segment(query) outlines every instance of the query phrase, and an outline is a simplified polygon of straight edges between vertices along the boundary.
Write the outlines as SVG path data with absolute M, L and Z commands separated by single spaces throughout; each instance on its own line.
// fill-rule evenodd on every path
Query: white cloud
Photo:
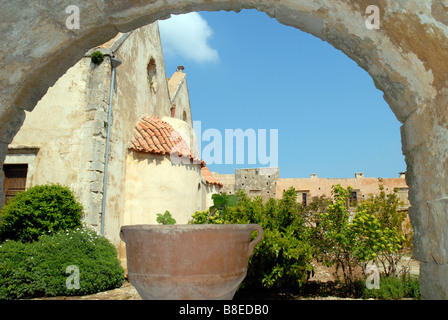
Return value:
M 213 32 L 206 20 L 201 17 L 199 13 L 195 12 L 181 15 L 172 15 L 170 19 L 159 21 L 159 26 L 163 47 L 164 53 L 168 55 L 175 55 L 198 62 L 213 62 L 219 60 L 218 52 L 209 46 L 208 39 L 212 36 Z

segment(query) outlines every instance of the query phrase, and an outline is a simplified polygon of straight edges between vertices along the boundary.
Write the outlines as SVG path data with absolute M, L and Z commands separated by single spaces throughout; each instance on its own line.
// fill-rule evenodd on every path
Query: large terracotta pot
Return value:
M 126 244 L 127 266 L 130 281 L 144 300 L 163 299 L 177 300 L 186 299 L 190 300 L 213 299 L 232 299 L 238 287 L 245 277 L 247 272 L 248 260 L 256 244 L 262 239 L 263 229 L 258 224 L 199 225 L 130 225 L 121 227 L 120 237 Z M 254 230 L 258 231 L 256 238 L 251 241 L 251 235 Z

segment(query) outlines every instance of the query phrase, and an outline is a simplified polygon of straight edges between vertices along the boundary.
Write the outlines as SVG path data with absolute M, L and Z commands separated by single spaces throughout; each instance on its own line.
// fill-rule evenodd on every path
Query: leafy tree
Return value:
M 321 213 L 325 213 L 328 209 L 329 205 L 332 203 L 331 199 L 324 195 L 323 195 L 319 197 L 316 197 L 318 196 L 313 197 L 307 206 L 303 207 L 303 208 L 305 212 L 305 217 L 307 226 L 311 227 L 316 225 L 319 221 L 319 217 Z
M 357 233 L 358 229 L 350 223 L 350 213 L 348 209 L 350 202 L 351 186 L 346 189 L 337 184 L 332 190 L 333 201 L 328 207 L 327 212 L 319 214 L 315 234 L 319 236 L 318 247 L 319 259 L 329 266 L 334 265 L 340 269 L 341 267 L 346 287 L 351 294 L 354 288 L 354 269 L 359 262 L 358 258 L 354 253 L 354 249 L 357 244 Z
M 399 273 L 398 264 L 406 251 L 407 248 L 410 248 L 411 238 L 412 240 L 411 230 L 406 230 L 403 226 L 406 216 L 406 212 L 400 209 L 404 206 L 404 202 L 399 197 L 396 190 L 392 193 L 386 195 L 381 179 L 379 179 L 380 184 L 379 187 L 380 192 L 379 195 L 370 195 L 358 208 L 358 212 L 364 212 L 369 214 L 376 218 L 382 231 L 382 242 L 378 242 L 376 260 L 382 265 L 384 274 L 387 276 Z
M 382 226 L 380 222 L 375 215 L 365 210 L 357 212 L 353 219 L 352 224 L 354 231 L 356 246 L 353 250 L 353 254 L 358 258 L 360 264 L 363 268 L 364 274 L 368 261 L 372 261 L 378 259 L 381 253 L 386 252 L 396 252 L 401 248 L 399 239 L 396 235 L 396 230 L 391 228 Z
M 257 223 L 263 227 L 264 233 L 264 237 L 261 242 L 255 249 L 254 254 L 250 260 L 249 280 L 254 279 L 257 284 L 261 282 L 262 286 L 268 288 L 277 287 L 300 286 L 304 284 L 313 270 L 312 263 L 312 248 L 309 241 L 309 233 L 305 223 L 305 212 L 301 204 L 297 202 L 297 191 L 292 187 L 283 192 L 282 198 L 278 200 L 271 199 L 262 206 L 261 197 L 256 201 L 261 210 Z
M 370 196 L 367 201 L 359 205 L 356 212 L 351 213 L 349 209 L 350 205 L 350 195 L 352 191 L 352 187 L 344 188 L 339 185 L 335 185 L 332 190 L 333 200 L 326 211 L 316 214 L 312 235 L 316 256 L 328 265 L 336 265 L 337 269 L 341 267 L 346 287 L 349 293 L 353 293 L 354 285 L 353 271 L 357 265 L 362 266 L 364 271 L 369 261 L 380 261 L 384 266 L 386 276 L 396 272 L 402 246 L 405 239 L 401 226 L 405 216 L 399 210 L 401 203 L 396 193 L 386 196 L 382 188 L 379 196 Z

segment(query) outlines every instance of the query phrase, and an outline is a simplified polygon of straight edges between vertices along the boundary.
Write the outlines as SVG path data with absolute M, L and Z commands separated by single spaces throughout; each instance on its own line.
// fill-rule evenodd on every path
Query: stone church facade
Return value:
M 108 42 L 90 50 L 55 83 L 38 103 L 32 113 L 27 113 L 25 121 L 20 131 L 9 146 L 4 167 L 6 201 L 16 193 L 32 186 L 50 183 L 58 183 L 70 186 L 85 208 L 85 222 L 108 237 L 119 248 L 120 258 L 124 258 L 124 246 L 119 237 L 120 227 L 125 224 L 156 223 L 156 214 L 169 210 L 178 223 L 187 223 L 195 210 L 204 210 L 211 203 L 211 194 L 218 193 L 222 185 L 212 175 L 202 160 L 197 156 L 198 150 L 187 151 L 192 155 L 188 162 L 172 162 L 170 153 L 177 143 L 189 147 L 188 136 L 193 133 L 191 112 L 186 77 L 181 66 L 169 79 L 166 74 L 157 21 L 151 24 L 127 33 L 120 33 Z M 98 65 L 91 62 L 91 54 L 96 51 L 104 53 L 104 61 Z M 178 133 L 174 142 L 173 133 Z M 168 149 L 166 142 L 171 143 Z

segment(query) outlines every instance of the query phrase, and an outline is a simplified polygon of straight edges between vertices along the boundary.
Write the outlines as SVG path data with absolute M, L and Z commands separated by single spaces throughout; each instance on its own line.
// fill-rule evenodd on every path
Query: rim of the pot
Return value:
M 230 229 L 239 228 L 243 229 L 245 228 L 252 227 L 257 224 L 180 224 L 170 225 L 148 224 L 138 224 L 134 225 L 124 225 L 120 228 L 125 229 L 158 229 L 162 230 L 171 229 L 179 230 L 188 229 L 226 229 L 226 228 Z

